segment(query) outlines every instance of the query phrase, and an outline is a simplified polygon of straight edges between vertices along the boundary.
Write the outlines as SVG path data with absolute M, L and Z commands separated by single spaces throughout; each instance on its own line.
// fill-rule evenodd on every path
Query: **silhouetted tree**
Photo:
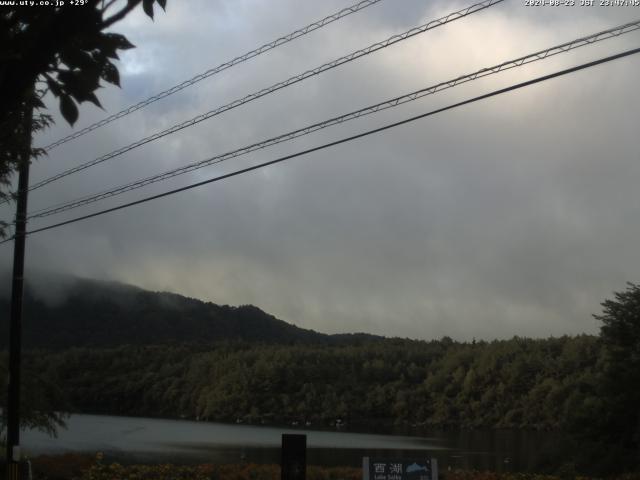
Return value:
M 95 94 L 101 80 L 120 86 L 118 69 L 111 61 L 118 58 L 118 51 L 134 47 L 123 35 L 105 31 L 140 5 L 148 16 L 153 18 L 155 3 L 165 8 L 167 0 L 128 0 L 124 2 L 97 0 L 85 0 L 82 5 L 40 6 L 13 6 L 0 8 L 0 201 L 11 196 L 7 190 L 13 173 L 24 159 L 27 148 L 29 161 L 45 153 L 42 149 L 31 148 L 30 143 L 33 133 L 49 125 L 52 118 L 43 112 L 46 108 L 41 99 L 48 91 L 59 99 L 59 108 L 66 121 L 73 125 L 78 117 L 77 104 L 88 101 L 100 107 L 100 102 Z M 62 419 L 53 406 L 61 407 L 57 391 L 39 375 L 24 375 L 23 388 L 28 388 L 28 393 L 21 398 L 35 399 L 35 402 L 24 401 L 21 408 L 21 419 L 24 426 L 40 428 L 53 434 Z M 0 427 L 4 425 L 4 403 L 6 388 L 1 388 L 0 405 L 3 414 Z M 4 236 L 6 223 L 0 221 L 0 236 Z
M 601 423 L 603 431 L 599 433 L 608 445 L 618 445 L 627 465 L 636 468 L 640 467 L 640 285 L 628 283 L 628 288 L 622 292 L 616 292 L 613 300 L 609 299 L 602 303 L 603 314 L 593 316 L 602 323 L 600 336 L 604 346 L 604 365 L 600 392 L 604 401 Z
M 33 104 L 37 111 L 46 109 L 40 98 L 49 91 L 59 99 L 59 108 L 64 118 L 72 125 L 78 118 L 77 104 L 88 101 L 100 107 L 100 103 L 95 93 L 100 86 L 100 80 L 116 85 L 120 84 L 118 69 L 111 61 L 118 58 L 118 51 L 134 47 L 123 35 L 105 31 L 141 4 L 146 14 L 152 17 L 155 2 L 165 9 L 166 0 L 129 0 L 121 2 L 113 0 L 85 0 L 83 5 L 41 6 L 0 7 L 0 200 L 8 197 L 7 187 L 26 147 L 24 142 L 30 137 L 20 133 L 24 128 L 24 114 L 29 103 Z M 44 127 L 51 118 L 43 114 L 36 114 L 34 128 Z M 32 157 L 44 152 L 33 150 Z

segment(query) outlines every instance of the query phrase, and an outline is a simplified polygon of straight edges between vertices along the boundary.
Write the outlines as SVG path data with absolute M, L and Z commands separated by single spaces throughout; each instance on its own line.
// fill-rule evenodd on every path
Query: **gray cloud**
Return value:
M 28 266 L 131 282 L 148 288 L 165 289 L 222 303 L 253 303 L 289 322 L 327 332 L 358 331 L 423 338 L 449 335 L 459 339 L 556 335 L 596 331 L 595 313 L 603 299 L 637 277 L 640 260 L 634 249 L 639 235 L 637 180 L 640 175 L 637 141 L 638 109 L 638 59 L 630 58 L 427 119 L 408 126 L 155 202 L 30 237 Z M 240 108 L 32 194 L 31 205 L 37 208 L 200 159 L 288 130 L 627 21 L 633 9 L 592 7 L 534 8 L 512 1 L 390 48 Z M 461 2 L 387 1 L 209 80 L 55 151 L 33 168 L 35 181 L 311 67 L 465 5 Z M 101 96 L 110 113 L 345 5 L 341 2 L 170 2 L 167 14 L 158 15 L 154 24 L 139 14 L 119 26 L 139 48 L 123 57 L 123 90 L 104 89 Z M 158 192 L 306 148 L 638 44 L 636 33 L 453 89 L 415 103 L 157 185 L 144 193 Z M 102 112 L 89 106 L 80 113 L 83 125 L 102 117 Z M 69 130 L 60 120 L 41 140 L 55 139 Z M 141 197 L 141 191 L 104 205 Z M 11 250 L 5 247 L 0 254 L 7 264 Z

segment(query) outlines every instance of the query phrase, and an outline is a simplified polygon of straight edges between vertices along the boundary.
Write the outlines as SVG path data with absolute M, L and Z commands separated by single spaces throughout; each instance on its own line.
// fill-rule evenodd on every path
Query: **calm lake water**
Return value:
M 22 433 L 22 446 L 32 455 L 47 453 L 82 452 L 104 452 L 106 458 L 125 462 L 165 462 L 190 463 L 194 462 L 235 463 L 243 461 L 259 463 L 279 463 L 281 435 L 285 433 L 307 434 L 308 464 L 332 466 L 339 465 L 361 466 L 363 456 L 422 458 L 426 456 L 437 458 L 441 469 L 460 467 L 509 471 L 527 471 L 540 470 L 541 460 L 554 449 L 554 440 L 547 434 L 536 432 L 495 431 L 467 432 L 436 432 L 421 436 L 408 436 L 356 433 L 341 431 L 323 431 L 159 419 L 88 415 L 70 416 L 67 422 L 68 429 L 59 431 L 58 438 L 51 438 L 41 432 L 29 431 Z

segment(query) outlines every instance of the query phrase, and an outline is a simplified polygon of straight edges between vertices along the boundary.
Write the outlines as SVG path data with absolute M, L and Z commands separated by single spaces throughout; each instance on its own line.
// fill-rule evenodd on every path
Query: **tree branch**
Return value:
M 126 7 L 122 8 L 119 12 L 106 19 L 102 23 L 103 29 L 108 27 L 122 19 L 130 12 L 139 4 L 141 0 L 135 0 L 129 2 Z
M 102 11 L 103 16 L 109 8 L 114 4 L 115 4 L 117 0 L 111 0 L 106 3 L 106 6 L 104 1 L 105 0 L 103 0 L 101 9 Z

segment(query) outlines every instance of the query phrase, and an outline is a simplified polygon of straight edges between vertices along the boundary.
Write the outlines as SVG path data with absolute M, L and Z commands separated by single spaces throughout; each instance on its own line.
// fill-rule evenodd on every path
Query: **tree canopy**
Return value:
M 167 0 L 128 0 L 124 2 L 93 0 L 86 0 L 80 5 L 63 4 L 59 7 L 18 5 L 0 8 L 0 200 L 11 198 L 9 188 L 12 175 L 23 161 L 35 158 L 45 153 L 42 149 L 32 148 L 31 141 L 33 133 L 48 126 L 51 120 L 42 99 L 49 92 L 59 100 L 59 108 L 66 121 L 73 125 L 78 118 L 78 104 L 88 101 L 100 107 L 100 103 L 95 93 L 102 81 L 120 86 L 118 70 L 112 61 L 118 58 L 118 52 L 134 47 L 123 35 L 105 31 L 140 5 L 148 16 L 153 18 L 155 3 L 164 9 Z M 62 416 L 50 407 L 55 400 L 58 390 L 54 388 L 44 388 L 35 375 L 26 375 L 27 381 L 20 386 L 29 392 L 21 397 L 35 400 L 23 402 L 21 409 L 21 421 L 24 426 L 40 428 L 51 433 L 55 432 L 55 427 L 62 424 Z M 4 236 L 6 222 L 0 222 L 0 236 Z
M 609 299 L 602 303 L 603 313 L 594 317 L 602 323 L 600 336 L 605 350 L 605 360 L 600 388 L 600 396 L 603 400 L 602 409 L 597 435 L 609 445 L 617 445 L 631 463 L 640 466 L 640 285 L 628 283 L 627 290 L 614 293 L 614 299 Z
M 10 197 L 8 190 L 12 174 L 16 170 L 30 137 L 22 134 L 24 114 L 30 103 L 39 112 L 34 119 L 34 130 L 46 126 L 50 118 L 41 112 L 46 109 L 42 99 L 48 91 L 57 98 L 62 115 L 72 126 L 78 118 L 78 103 L 90 102 L 101 108 L 96 92 L 101 81 L 120 86 L 119 72 L 112 60 L 118 59 L 118 52 L 134 47 L 124 36 L 107 30 L 141 4 L 147 16 L 153 18 L 155 3 L 165 9 L 166 0 L 128 0 L 124 2 L 97 0 L 85 0 L 82 5 L 64 5 L 57 7 L 17 6 L 0 8 L 0 200 Z M 41 155 L 44 151 L 32 149 L 30 157 Z
M 508 340 L 457 342 L 447 337 L 430 341 L 384 338 L 364 335 L 333 336 L 297 329 L 255 308 L 218 306 L 174 295 L 154 293 L 121 285 L 94 283 L 73 291 L 52 309 L 27 295 L 27 309 L 41 319 L 52 342 L 36 341 L 25 359 L 26 377 L 35 384 L 33 391 L 47 392 L 31 407 L 33 411 L 57 411 L 190 418 L 217 421 L 328 426 L 338 420 L 367 429 L 384 426 L 402 429 L 459 429 L 498 428 L 551 430 L 571 433 L 548 461 L 573 464 L 580 471 L 604 473 L 637 469 L 640 353 L 640 286 L 633 285 L 603 303 L 603 312 L 595 317 L 602 322 L 601 334 L 542 339 L 513 338 Z M 52 336 L 52 324 L 61 330 Z M 99 315 L 87 306 L 98 306 Z M 124 335 L 112 335 L 122 328 Z

